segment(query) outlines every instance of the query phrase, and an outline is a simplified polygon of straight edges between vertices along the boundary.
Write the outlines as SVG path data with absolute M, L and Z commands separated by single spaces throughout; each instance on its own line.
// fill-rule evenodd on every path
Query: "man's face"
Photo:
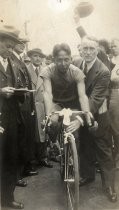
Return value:
M 37 67 L 41 65 L 42 63 L 42 59 L 40 54 L 38 53 L 34 53 L 30 56 L 31 62 L 32 64 Z
M 118 40 L 114 40 L 113 42 L 112 40 L 111 47 L 112 53 L 114 56 L 118 56 L 119 54 L 119 41 Z
M 87 63 L 89 63 L 93 61 L 96 57 L 98 53 L 98 43 L 97 45 L 96 41 L 88 40 L 89 39 L 84 39 L 81 46 L 82 46 L 82 56 Z
M 59 51 L 59 52 L 55 59 L 55 63 L 59 71 L 63 73 L 66 73 L 68 69 L 70 64 L 71 64 L 71 56 L 66 53 L 66 52 L 62 50 L 63 51 Z
M 10 56 L 11 53 L 14 46 L 15 46 L 15 42 L 11 40 L 6 38 L 7 39 L 0 39 L 0 55 L 5 58 L 8 58 L 6 57 Z
M 14 49 L 18 54 L 19 54 L 23 53 L 25 48 L 25 44 L 23 43 L 21 44 L 17 44 Z

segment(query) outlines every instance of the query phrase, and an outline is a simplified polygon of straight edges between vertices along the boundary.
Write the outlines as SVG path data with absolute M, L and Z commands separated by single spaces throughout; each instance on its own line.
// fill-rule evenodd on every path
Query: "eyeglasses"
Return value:
M 87 51 L 91 51 L 92 52 L 96 50 L 96 48 L 92 47 L 83 47 L 82 50 L 86 52 Z

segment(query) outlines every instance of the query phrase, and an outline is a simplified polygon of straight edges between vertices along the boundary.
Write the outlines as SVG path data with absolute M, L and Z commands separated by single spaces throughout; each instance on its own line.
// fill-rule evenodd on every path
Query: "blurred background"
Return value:
M 78 53 L 77 48 L 77 44 L 80 43 L 80 39 L 76 31 L 75 23 L 73 17 L 73 11 L 76 4 L 81 1 L 77 0 L 0 0 L 0 24 L 5 24 L 14 25 L 21 30 L 23 34 L 25 34 L 29 37 L 30 41 L 29 45 L 29 49 L 37 47 L 41 48 L 44 52 L 44 53 L 48 54 L 52 52 L 52 48 L 56 43 L 67 42 L 71 47 L 73 55 Z M 119 36 L 119 0 L 91 0 L 95 8 L 93 13 L 87 18 L 81 19 L 81 23 L 84 27 L 88 34 L 96 36 L 98 38 L 106 38 L 110 40 L 111 38 Z

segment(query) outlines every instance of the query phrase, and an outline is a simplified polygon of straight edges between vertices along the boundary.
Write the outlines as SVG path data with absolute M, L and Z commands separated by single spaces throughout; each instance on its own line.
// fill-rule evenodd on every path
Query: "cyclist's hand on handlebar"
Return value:
M 89 127 L 93 126 L 94 122 L 94 118 L 91 112 L 87 112 L 85 115 L 86 124 L 89 126 L 87 127 Z
M 66 131 L 67 132 L 71 132 L 72 133 L 78 129 L 79 129 L 81 125 L 80 121 L 76 119 L 77 120 L 71 121 L 69 126 L 67 126 Z
M 98 129 L 98 125 L 97 121 L 94 121 L 93 125 L 90 127 L 89 126 L 89 130 L 92 134 L 93 133 Z

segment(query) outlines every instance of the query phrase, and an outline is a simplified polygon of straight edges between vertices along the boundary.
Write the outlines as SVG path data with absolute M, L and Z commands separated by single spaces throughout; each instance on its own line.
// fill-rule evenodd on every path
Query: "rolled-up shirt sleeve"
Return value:
M 43 68 L 42 69 L 40 75 L 40 77 L 48 79 L 52 78 L 51 77 L 51 72 L 49 67 L 45 67 Z
M 54 63 L 50 64 L 50 65 L 43 68 L 42 69 L 40 75 L 42 78 L 51 79 L 53 76 L 54 78 L 55 64 Z
M 76 67 L 74 72 L 73 70 L 72 73 L 73 78 L 77 83 L 80 82 L 85 79 L 85 75 L 84 74 L 80 69 Z

